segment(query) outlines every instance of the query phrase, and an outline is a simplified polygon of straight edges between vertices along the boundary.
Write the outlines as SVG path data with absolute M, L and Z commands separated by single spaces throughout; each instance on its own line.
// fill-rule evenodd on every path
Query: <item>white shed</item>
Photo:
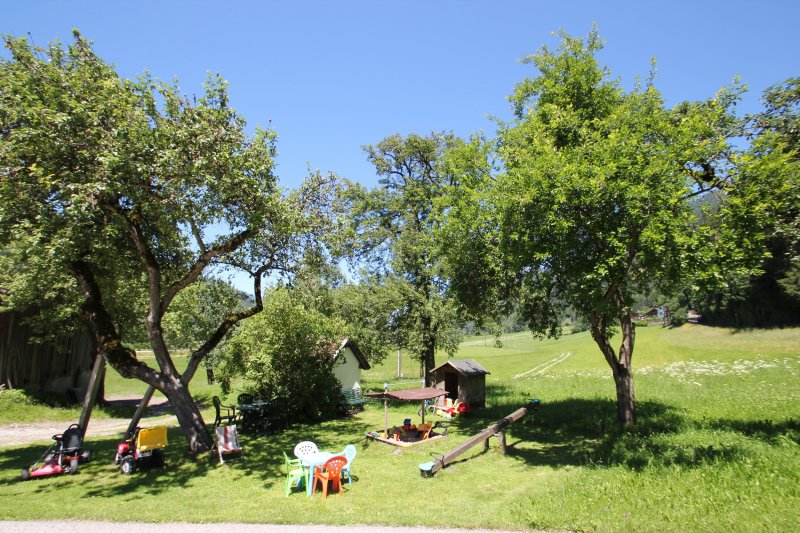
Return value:
M 338 350 L 334 353 L 332 370 L 334 375 L 340 382 L 343 389 L 360 389 L 360 374 L 361 370 L 368 370 L 370 366 L 367 360 L 363 355 L 354 341 L 346 337 L 339 346 Z

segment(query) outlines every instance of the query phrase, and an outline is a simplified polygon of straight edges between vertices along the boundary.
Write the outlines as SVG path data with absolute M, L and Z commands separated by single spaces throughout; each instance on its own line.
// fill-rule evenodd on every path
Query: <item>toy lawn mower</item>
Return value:
M 118 443 L 115 459 L 115 464 L 119 465 L 122 474 L 133 474 L 139 465 L 146 465 L 153 467 L 164 467 L 164 454 L 163 449 L 167 444 L 167 427 L 159 426 L 160 427 L 144 428 L 136 427 L 131 436 L 122 442 Z
M 72 424 L 61 434 L 53 435 L 54 442 L 39 458 L 32 466 L 22 468 L 21 479 L 26 480 L 35 477 L 43 477 L 65 473 L 76 474 L 79 462 L 88 462 L 91 458 L 91 451 L 82 449 L 83 443 L 82 430 L 78 424 Z

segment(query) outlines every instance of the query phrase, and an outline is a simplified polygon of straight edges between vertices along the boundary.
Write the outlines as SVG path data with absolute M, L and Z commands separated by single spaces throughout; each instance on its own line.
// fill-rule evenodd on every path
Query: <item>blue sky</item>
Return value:
M 322 1 L 296 0 L 291 2 L 205 1 L 24 1 L 3 2 L 0 32 L 30 36 L 41 46 L 56 38 L 68 43 L 72 26 L 94 41 L 96 51 L 125 77 L 134 77 L 148 69 L 161 80 L 178 79 L 185 94 L 200 94 L 207 71 L 217 72 L 230 82 L 231 103 L 246 117 L 249 127 L 270 125 L 278 132 L 278 174 L 285 187 L 296 187 L 311 166 L 370 185 L 376 178 L 360 146 L 378 142 L 387 135 L 449 131 L 464 136 L 476 130 L 495 131 L 487 115 L 510 118 L 506 97 L 523 77 L 536 75 L 532 67 L 517 60 L 545 45 L 556 47 L 559 41 L 552 34 L 562 28 L 573 35 L 587 35 L 595 21 L 607 46 L 599 57 L 628 88 L 637 76 L 647 76 L 651 56 L 656 58 L 658 69 L 656 84 L 670 105 L 682 100 L 705 99 L 739 75 L 751 90 L 741 105 L 742 112 L 756 111 L 761 90 L 798 73 L 800 1 L 649 2 L 455 1 Z
M 27 34 L 41 47 L 56 38 L 69 43 L 73 26 L 95 42 L 95 51 L 124 77 L 133 78 L 147 70 L 162 80 L 178 79 L 185 94 L 200 94 L 208 71 L 220 73 L 230 84 L 231 102 L 248 121 L 248 128 L 272 126 L 278 133 L 278 174 L 284 187 L 295 188 L 307 174 L 307 168 L 330 171 L 366 185 L 374 185 L 377 179 L 360 146 L 376 143 L 388 135 L 450 131 L 463 137 L 480 130 L 492 135 L 496 124 L 487 117 L 511 118 L 507 97 L 520 80 L 537 75 L 533 67 L 517 61 L 545 45 L 555 49 L 560 41 L 552 34 L 561 30 L 585 37 L 595 22 L 606 45 L 599 58 L 628 89 L 638 77 L 647 77 L 652 56 L 657 59 L 657 86 L 668 103 L 709 98 L 738 75 L 751 88 L 741 104 L 741 113 L 757 111 L 762 90 L 798 73 L 800 2 L 794 1 L 585 1 L 366 1 L 152 1 L 1 1 L 0 33 Z M 250 293 L 253 284 L 240 273 L 230 280 L 239 288 Z

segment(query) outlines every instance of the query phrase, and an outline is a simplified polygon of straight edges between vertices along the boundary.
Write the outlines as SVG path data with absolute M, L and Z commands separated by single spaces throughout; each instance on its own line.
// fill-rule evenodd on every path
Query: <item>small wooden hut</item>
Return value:
M 446 391 L 448 399 L 457 400 L 469 404 L 471 408 L 480 408 L 485 407 L 485 397 L 486 393 L 485 382 L 485 376 L 490 373 L 475 361 L 476 360 L 449 360 L 433 369 L 432 372 L 435 383 L 435 388 Z

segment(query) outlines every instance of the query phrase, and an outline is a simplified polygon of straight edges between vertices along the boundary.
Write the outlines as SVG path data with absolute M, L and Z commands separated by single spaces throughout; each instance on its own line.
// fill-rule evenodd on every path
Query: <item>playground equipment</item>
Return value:
M 488 449 L 489 443 L 489 439 L 493 436 L 499 436 L 501 448 L 505 455 L 506 449 L 506 445 L 504 429 L 513 422 L 518 420 L 527 414 L 529 410 L 534 411 L 538 410 L 541 403 L 539 399 L 530 399 L 527 407 L 522 407 L 501 420 L 493 424 L 461 445 L 443 454 L 431 453 L 435 460 L 418 465 L 419 466 L 422 477 L 432 477 L 436 472 L 450 464 L 456 458 L 476 445 L 482 442 L 484 443 L 484 449 Z
M 128 475 L 133 474 L 139 465 L 146 463 L 152 466 L 160 467 L 164 466 L 164 454 L 163 449 L 167 444 L 167 427 L 160 426 L 149 428 L 136 428 L 131 436 L 118 444 L 115 459 L 115 464 L 119 465 L 121 473 Z
M 23 481 L 35 477 L 41 477 L 65 473 L 73 474 L 77 472 L 79 462 L 88 462 L 91 458 L 90 450 L 83 450 L 83 429 L 77 424 L 72 424 L 61 434 L 53 435 L 52 438 L 55 442 L 44 452 L 34 464 L 23 468 L 20 475 Z

